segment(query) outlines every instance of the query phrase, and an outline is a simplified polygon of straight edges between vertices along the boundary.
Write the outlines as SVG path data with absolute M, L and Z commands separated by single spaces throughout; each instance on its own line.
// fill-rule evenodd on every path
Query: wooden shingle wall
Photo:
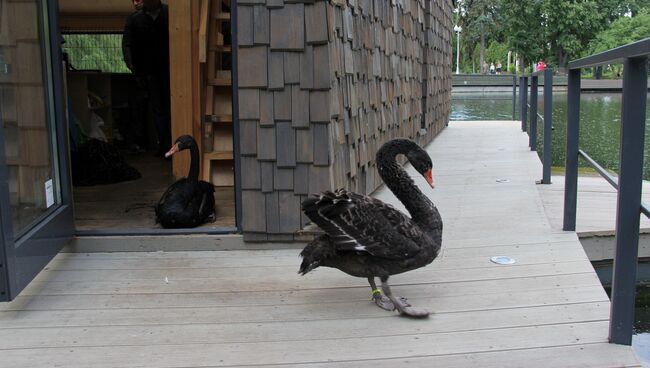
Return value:
M 374 162 L 374 154 L 380 145 L 393 137 L 409 137 L 423 144 L 430 142 L 446 123 L 450 108 L 451 78 L 451 0 L 239 0 L 238 5 L 238 83 L 241 156 L 243 230 L 247 241 L 292 241 L 295 233 L 306 225 L 307 219 L 301 214 L 300 203 L 308 194 L 343 186 L 362 193 L 370 193 L 381 184 Z

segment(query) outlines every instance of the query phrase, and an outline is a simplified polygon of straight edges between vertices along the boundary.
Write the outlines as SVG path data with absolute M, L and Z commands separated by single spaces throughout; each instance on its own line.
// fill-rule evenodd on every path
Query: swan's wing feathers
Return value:
M 361 195 L 340 189 L 335 192 L 325 192 L 318 197 L 311 197 L 303 202 L 303 209 L 307 216 L 331 236 L 333 244 L 341 251 L 349 251 L 366 252 L 374 256 L 385 258 L 399 259 L 408 258 L 419 252 L 420 248 L 410 235 L 414 226 L 410 219 L 394 208 L 380 201 Z

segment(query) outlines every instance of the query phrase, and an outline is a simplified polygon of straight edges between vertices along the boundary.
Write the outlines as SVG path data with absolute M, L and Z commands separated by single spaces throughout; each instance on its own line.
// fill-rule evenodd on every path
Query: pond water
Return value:
M 618 172 L 619 156 L 622 93 L 581 93 L 580 112 L 580 147 L 604 167 L 614 172 Z M 449 120 L 512 120 L 512 92 L 503 93 L 462 93 L 452 94 L 452 111 Z M 633 346 L 644 367 L 650 368 L 650 287 L 644 284 L 637 289 L 635 320 L 635 334 L 633 338 Z M 564 168 L 566 130 L 567 94 L 555 92 L 553 97 L 552 167 Z M 648 98 L 646 117 L 646 131 L 644 155 L 644 180 L 650 180 L 650 98 Z M 540 158 L 543 147 L 543 122 L 538 118 L 538 151 Z M 541 91 L 539 93 L 538 112 L 542 115 L 544 103 Z M 519 120 L 520 112 L 517 106 L 516 116 Z M 589 167 L 581 159 L 580 166 Z
M 583 92 L 581 96 L 580 111 L 580 147 L 604 167 L 614 172 L 618 172 L 622 93 L 589 93 Z M 449 120 L 512 120 L 512 92 L 503 93 L 462 93 L 452 94 L 452 112 Z M 564 167 L 566 130 L 567 98 L 567 93 L 553 93 L 553 105 L 552 166 L 557 167 Z M 647 110 L 645 150 L 644 167 L 644 179 L 650 180 L 650 102 L 648 102 Z M 543 148 L 543 121 L 538 118 L 538 149 L 540 156 Z M 538 112 L 542 115 L 544 103 L 541 91 L 539 93 Z M 589 167 L 581 159 L 580 166 Z M 517 119 L 521 114 L 517 108 Z

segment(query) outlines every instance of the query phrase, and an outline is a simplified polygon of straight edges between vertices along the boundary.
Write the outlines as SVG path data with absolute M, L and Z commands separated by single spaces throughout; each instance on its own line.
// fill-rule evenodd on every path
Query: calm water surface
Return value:
M 622 93 L 582 93 L 580 104 L 580 147 L 604 167 L 614 172 L 618 172 Z M 513 120 L 512 93 L 462 93 L 452 94 L 452 112 L 449 120 Z M 635 313 L 635 335 L 633 339 L 633 346 L 644 367 L 650 368 L 650 286 L 639 286 L 637 293 L 637 307 Z M 552 167 L 564 167 L 566 130 L 567 93 L 554 93 L 553 101 Z M 648 98 L 644 158 L 644 180 L 650 180 L 650 98 Z M 543 145 L 543 122 L 538 118 L 538 152 L 541 156 Z M 540 90 L 538 108 L 538 113 L 543 114 L 544 102 Z M 581 160 L 580 166 L 585 167 L 589 166 Z M 517 108 L 516 115 L 518 120 L 520 115 Z

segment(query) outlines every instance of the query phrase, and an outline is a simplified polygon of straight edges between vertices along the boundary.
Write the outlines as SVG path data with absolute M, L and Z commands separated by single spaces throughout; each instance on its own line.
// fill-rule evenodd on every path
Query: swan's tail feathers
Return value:
M 321 235 L 316 238 L 305 246 L 300 255 L 303 259 L 298 274 L 304 275 L 316 268 L 322 265 L 327 258 L 335 254 L 335 251 L 331 244 L 331 241 L 328 235 Z
M 309 197 L 302 202 L 302 209 L 306 216 L 320 227 L 326 232 L 332 235 L 339 235 L 339 231 L 332 224 L 332 219 L 335 219 L 355 205 L 348 193 L 341 189 L 334 192 L 330 191 L 326 191 L 318 195 Z

